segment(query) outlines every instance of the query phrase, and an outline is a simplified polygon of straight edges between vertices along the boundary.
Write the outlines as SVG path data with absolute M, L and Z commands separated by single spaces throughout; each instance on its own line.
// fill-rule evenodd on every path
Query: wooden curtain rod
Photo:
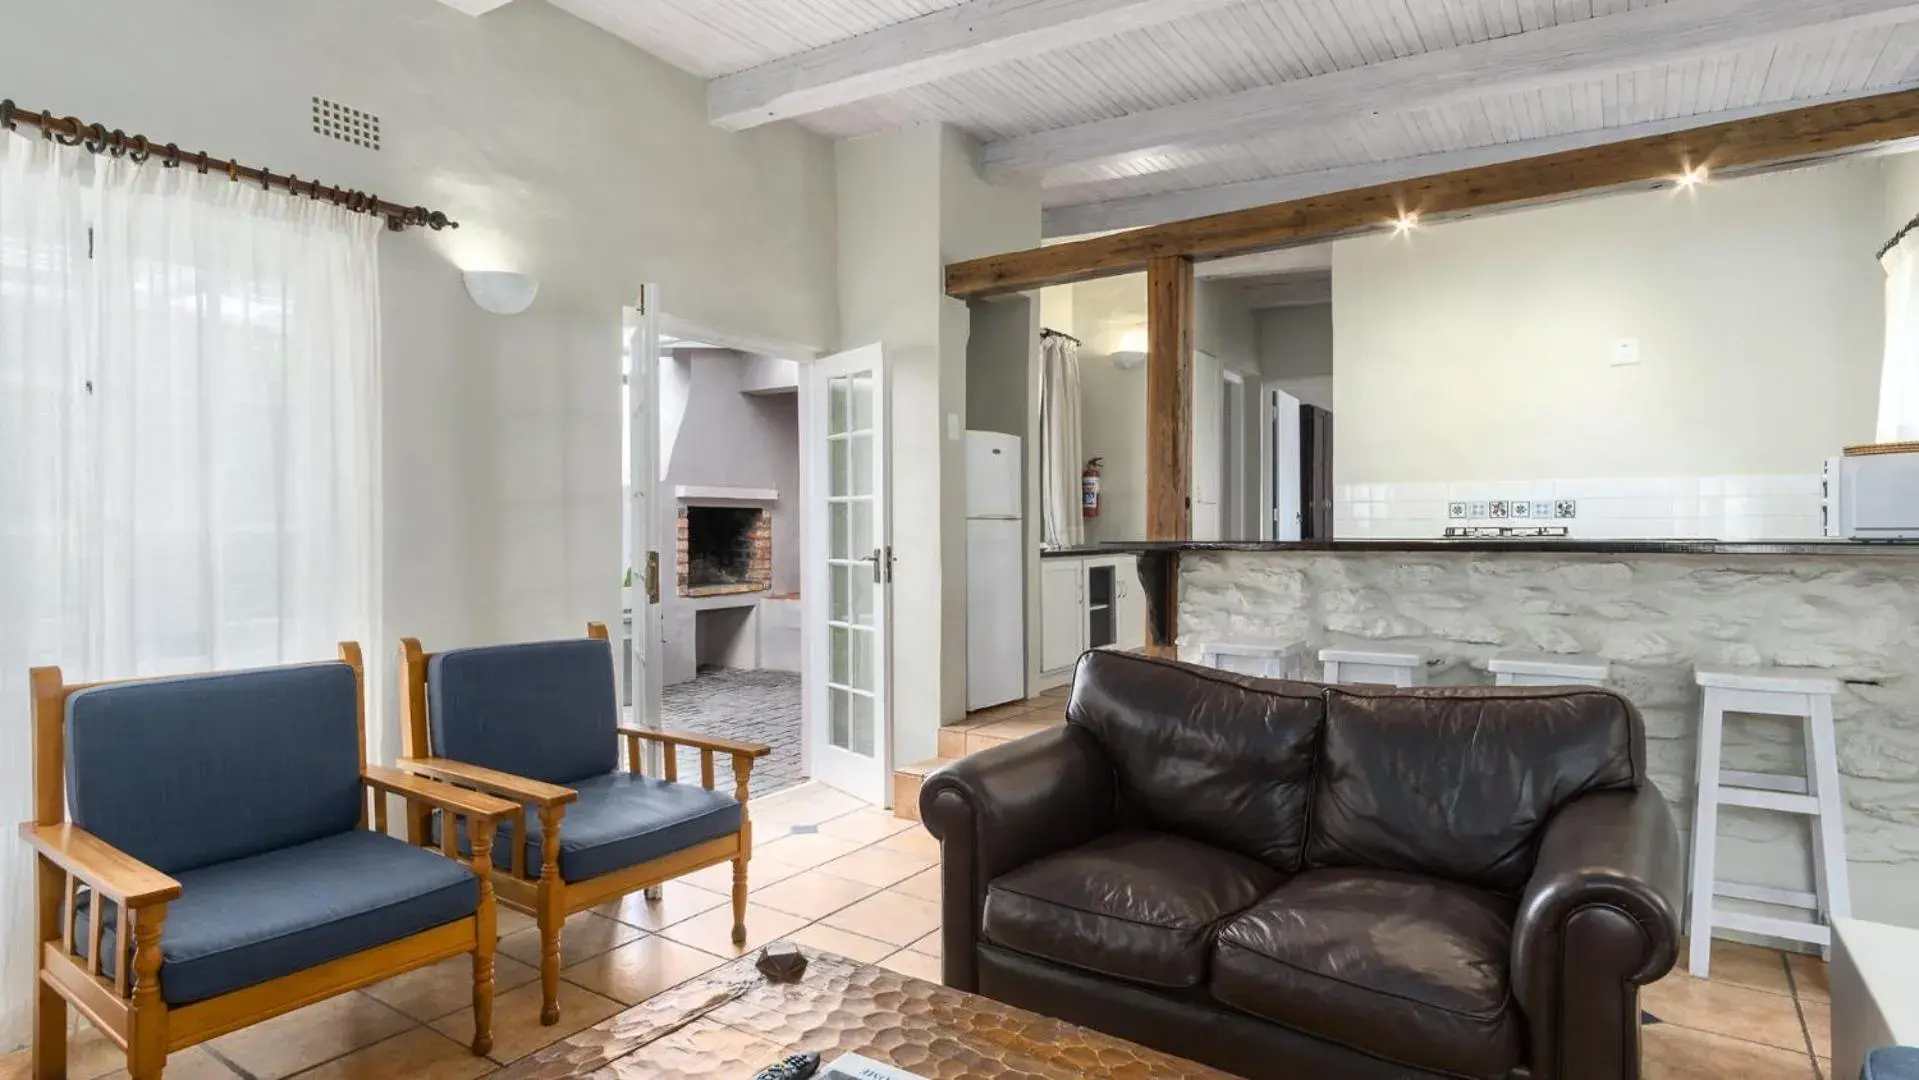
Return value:
M 436 231 L 460 227 L 443 212 L 394 204 L 367 193 L 326 185 L 317 180 L 306 180 L 210 156 L 206 151 L 184 152 L 172 143 L 158 144 L 144 135 L 133 135 L 95 123 L 90 124 L 73 117 L 55 117 L 50 112 L 18 109 L 11 99 L 0 100 L 0 130 L 16 131 L 21 123 L 40 129 L 42 136 L 68 146 L 84 146 L 89 152 L 128 158 L 139 164 L 157 156 L 167 169 L 188 165 L 203 174 L 225 173 L 230 181 L 258 183 L 264 189 L 276 188 L 297 196 L 326 201 L 354 212 L 385 217 L 389 230 L 398 231 L 421 225 Z
M 1041 331 L 1041 337 L 1058 337 L 1072 342 L 1076 345 L 1083 345 L 1080 339 L 1070 334 L 1050 328 L 1043 328 Z

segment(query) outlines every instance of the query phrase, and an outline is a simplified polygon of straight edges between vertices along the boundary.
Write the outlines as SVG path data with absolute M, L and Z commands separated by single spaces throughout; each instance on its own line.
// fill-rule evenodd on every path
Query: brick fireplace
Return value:
M 742 594 L 769 590 L 772 583 L 772 517 L 766 507 L 682 504 L 677 511 L 677 557 L 678 595 L 688 597 Z

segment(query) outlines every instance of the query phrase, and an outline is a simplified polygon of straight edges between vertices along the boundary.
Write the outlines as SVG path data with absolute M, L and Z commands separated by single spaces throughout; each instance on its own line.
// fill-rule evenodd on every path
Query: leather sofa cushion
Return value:
M 1376 690 L 1340 687 L 1327 690 L 1327 718 L 1306 865 L 1367 867 L 1420 873 L 1515 895 L 1531 875 L 1538 831 L 1557 808 L 1589 791 L 1636 788 L 1644 773 L 1644 736 L 1639 714 L 1622 696 L 1600 689 L 1465 687 Z
M 73 821 L 123 852 L 171 875 L 337 834 L 357 826 L 362 808 L 358 703 L 353 668 L 331 662 L 97 686 L 69 696 L 66 714 L 66 776 Z
M 429 662 L 428 682 L 430 734 L 433 754 L 544 782 L 569 785 L 576 780 L 606 774 L 618 767 L 618 716 L 610 644 L 597 639 L 570 640 L 457 649 L 436 654 Z
M 570 883 L 592 879 L 738 832 L 743 812 L 733 797 L 695 785 L 649 778 L 621 771 L 573 782 L 579 800 L 567 807 L 561 822 L 560 872 L 563 880 Z M 529 878 L 541 877 L 543 830 L 536 813 L 528 810 L 525 867 Z M 515 824 L 509 820 L 498 825 L 493 852 L 494 864 L 504 870 L 511 870 Z M 470 853 L 463 820 L 458 824 L 461 852 Z M 431 843 L 439 843 L 438 818 L 431 831 Z
M 988 885 L 982 921 L 982 936 L 998 945 L 1067 966 L 1170 989 L 1193 987 L 1204 983 L 1217 923 L 1256 901 L 1279 884 L 1283 876 L 1255 860 L 1171 835 L 1133 831 L 1112 833 L 1086 845 L 1035 862 L 994 880 Z
M 1389 871 L 1343 869 L 1305 871 L 1220 929 L 1210 991 L 1221 1002 L 1267 1020 L 1409 1066 L 1470 1077 L 1503 1077 L 1522 1060 L 1522 1026 L 1508 986 L 1513 909 L 1511 902 L 1485 891 Z
M 1322 690 L 1318 685 L 1259 679 L 1205 668 L 1109 652 L 1094 652 L 1081 659 L 1067 717 L 1093 734 L 1114 765 L 1120 799 L 1150 828 L 1184 836 L 1259 860 L 1288 874 L 1300 868 L 1315 750 L 1324 711 Z
M 167 1004 L 178 1006 L 252 986 L 354 954 L 475 914 L 480 890 L 472 873 L 461 864 L 383 834 L 357 829 L 307 843 L 179 874 L 182 895 L 169 904 L 161 941 L 160 991 Z M 118 959 L 116 907 L 109 903 L 102 964 L 111 977 Z

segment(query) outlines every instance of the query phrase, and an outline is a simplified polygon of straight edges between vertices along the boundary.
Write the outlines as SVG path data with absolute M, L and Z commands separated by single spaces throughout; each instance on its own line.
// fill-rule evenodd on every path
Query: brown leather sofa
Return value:
M 949 985 L 1133 1040 L 1251 1078 L 1450 1077 L 1588 1080 L 1640 1076 L 1638 987 L 1665 974 L 1675 960 L 1683 879 L 1679 842 L 1668 803 L 1646 778 L 1643 723 L 1626 698 L 1592 688 L 1356 688 L 1263 680 L 1135 656 L 1097 652 L 1082 659 L 1064 726 L 976 754 L 929 775 L 920 798 L 923 822 L 942 843 L 944 981 Z

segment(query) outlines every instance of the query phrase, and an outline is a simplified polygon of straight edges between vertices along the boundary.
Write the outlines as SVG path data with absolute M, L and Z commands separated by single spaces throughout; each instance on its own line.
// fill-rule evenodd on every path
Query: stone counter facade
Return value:
M 1178 641 L 1181 658 L 1196 661 L 1207 642 L 1296 645 L 1295 676 L 1316 678 L 1318 649 L 1329 644 L 1394 643 L 1426 646 L 1445 660 L 1429 674 L 1436 684 L 1491 683 L 1484 662 L 1500 649 L 1593 655 L 1612 663 L 1612 686 L 1634 701 L 1645 715 L 1652 778 L 1674 802 L 1683 831 L 1690 821 L 1699 701 L 1692 665 L 1772 665 L 1829 669 L 1842 683 L 1835 710 L 1855 916 L 1919 927 L 1919 557 L 1897 555 L 1830 558 L 1756 556 L 1187 552 L 1180 556 Z M 1720 877 L 1785 888 L 1811 888 L 1808 819 L 1725 806 L 1721 812 Z M 1725 768 L 1793 772 L 1804 769 L 1799 724 L 1782 718 L 1728 718 Z

